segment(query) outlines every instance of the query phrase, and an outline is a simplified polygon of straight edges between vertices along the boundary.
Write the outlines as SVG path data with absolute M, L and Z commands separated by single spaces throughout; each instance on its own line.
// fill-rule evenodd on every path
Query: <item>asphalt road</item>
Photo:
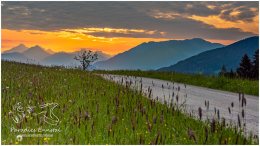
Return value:
M 140 77 L 125 76 L 119 75 L 110 75 L 106 74 L 104 75 L 100 75 L 104 78 L 121 84 L 123 79 L 123 84 L 132 82 L 131 87 L 132 89 L 141 90 L 141 87 L 144 95 L 149 96 L 149 88 L 151 93 L 151 97 L 163 103 L 167 102 L 167 104 L 171 103 L 171 102 L 182 108 L 184 112 L 188 114 L 192 114 L 194 117 L 199 118 L 199 108 L 203 109 L 202 110 L 202 120 L 208 120 L 206 119 L 212 120 L 213 118 L 221 120 L 225 118 L 226 123 L 229 125 L 238 126 L 238 116 L 239 114 L 241 126 L 245 129 L 245 134 L 248 135 L 251 131 L 254 135 L 258 135 L 259 117 L 259 97 L 255 96 L 248 95 L 244 95 L 246 102 L 246 106 L 242 106 L 242 100 L 239 101 L 239 94 L 225 91 L 217 90 L 201 87 L 189 85 L 173 82 L 156 79 Z M 244 109 L 244 119 L 242 113 L 242 109 Z M 178 102 L 176 97 L 178 94 Z

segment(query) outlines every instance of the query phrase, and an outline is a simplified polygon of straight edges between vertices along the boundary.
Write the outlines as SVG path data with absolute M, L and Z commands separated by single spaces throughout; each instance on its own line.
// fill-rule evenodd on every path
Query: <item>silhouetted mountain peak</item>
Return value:
M 34 46 L 30 48 L 23 52 L 24 55 L 29 58 L 34 59 L 38 61 L 39 61 L 50 55 L 46 50 L 41 47 L 42 46 L 37 45 L 35 46 Z
M 168 67 L 165 67 L 158 70 L 165 71 L 172 71 L 186 73 L 196 73 L 211 74 L 215 74 L 219 73 L 220 70 L 223 65 L 229 70 L 231 69 L 234 70 L 238 67 L 241 59 L 244 54 L 246 54 L 252 58 L 256 50 L 259 49 L 259 37 L 257 36 L 253 36 L 236 42 L 227 46 L 214 49 L 203 52 L 189 58 L 182 60 L 175 64 Z
M 19 45 L 15 47 L 24 47 L 28 48 L 23 44 L 19 44 Z
M 171 40 L 156 42 L 152 42 L 154 41 L 142 43 L 133 48 L 129 50 L 119 54 L 111 58 L 104 62 L 99 62 L 95 64 L 98 69 L 106 69 L 110 70 L 125 69 L 132 69 L 130 70 L 137 69 L 146 70 L 157 69 L 164 66 L 170 65 L 176 63 L 176 62 L 207 50 L 223 47 L 223 45 L 209 42 L 202 39 L 197 39 L 189 40 Z
M 193 38 L 191 39 L 187 39 L 187 41 L 196 41 L 207 42 L 209 42 L 201 38 Z
M 37 45 L 34 46 L 28 49 L 32 49 L 31 50 L 33 49 L 36 50 L 44 50 L 41 46 Z
M 17 52 L 21 52 L 19 53 L 26 51 L 28 49 L 24 44 L 20 44 L 16 46 L 10 49 L 11 50 L 4 51 L 4 53 L 8 53 Z

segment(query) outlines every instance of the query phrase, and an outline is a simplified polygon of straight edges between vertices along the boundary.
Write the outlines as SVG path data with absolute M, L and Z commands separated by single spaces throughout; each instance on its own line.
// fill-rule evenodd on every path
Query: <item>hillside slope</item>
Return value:
M 106 61 L 101 62 L 97 62 L 95 65 L 97 69 L 110 70 L 117 70 L 121 69 L 134 70 L 138 69 L 145 70 L 152 70 L 167 66 L 174 64 L 183 59 L 187 58 L 204 51 L 209 50 L 220 47 L 223 47 L 223 45 L 209 42 L 198 38 L 193 39 L 181 40 L 174 40 L 158 42 L 153 42 L 143 43 L 125 52 L 119 54 L 111 58 Z
M 187 59 L 181 61 L 172 66 L 166 67 L 159 69 L 159 71 L 172 71 L 184 73 L 193 73 L 212 74 L 217 74 L 220 70 L 223 64 L 224 65 L 225 65 L 228 70 L 233 69 L 233 71 L 238 67 L 242 57 L 244 54 L 248 54 L 251 59 L 256 50 L 259 49 L 259 39 L 258 35 L 253 37 L 247 38 L 243 40 L 241 40 L 230 45 L 212 50 L 207 51 L 191 57 Z

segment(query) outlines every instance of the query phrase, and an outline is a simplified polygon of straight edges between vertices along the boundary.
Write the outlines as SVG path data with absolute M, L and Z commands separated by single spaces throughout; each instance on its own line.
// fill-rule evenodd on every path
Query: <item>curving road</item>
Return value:
M 246 102 L 246 106 L 242 106 L 242 100 L 239 101 L 239 94 L 225 91 L 217 90 L 201 87 L 189 85 L 185 85 L 185 84 L 149 78 L 118 75 L 104 74 L 99 74 L 105 79 L 119 83 L 128 84 L 131 82 L 131 88 L 139 90 L 142 88 L 143 95 L 149 96 L 149 90 L 151 93 L 151 97 L 163 103 L 165 102 L 169 103 L 173 102 L 173 103 L 182 107 L 186 113 L 191 114 L 199 119 L 199 108 L 203 109 L 202 110 L 202 119 L 220 119 L 225 118 L 227 124 L 238 125 L 238 116 L 239 114 L 241 124 L 244 128 L 247 136 L 251 131 L 254 135 L 258 135 L 259 117 L 259 97 L 255 96 L 248 95 L 244 95 Z M 242 113 L 242 109 L 244 109 L 244 119 Z M 178 103 L 176 97 L 178 94 Z

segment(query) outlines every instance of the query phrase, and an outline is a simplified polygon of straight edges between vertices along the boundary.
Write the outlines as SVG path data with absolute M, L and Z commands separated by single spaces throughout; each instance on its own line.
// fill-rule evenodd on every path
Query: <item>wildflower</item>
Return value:
M 212 133 L 215 132 L 216 128 L 216 123 L 215 119 L 212 119 L 212 121 L 210 125 L 211 125 L 211 131 Z
M 45 137 L 44 140 L 46 142 L 48 142 L 50 139 L 51 138 Z
M 232 101 L 231 105 L 232 109 L 234 107 L 234 103 Z
M 243 108 L 242 110 L 242 118 L 246 117 L 245 116 L 245 113 Z
M 241 127 L 241 123 L 239 113 L 238 116 L 238 126 Z
M 112 118 L 112 124 L 115 124 L 117 122 L 117 118 L 118 117 L 114 116 Z
M 16 141 L 22 141 L 23 138 L 22 135 L 17 135 L 16 139 L 18 140 Z
M 245 99 L 244 94 L 242 94 L 242 107 L 246 106 L 246 97 Z
M 84 119 L 86 120 L 90 118 L 90 116 L 88 112 L 85 112 L 85 116 Z
M 198 109 L 200 121 L 202 118 L 202 108 L 200 107 Z
M 157 119 L 156 115 L 153 119 L 153 123 L 156 124 Z
M 13 115 L 13 112 L 11 111 L 10 110 L 8 114 L 9 116 Z
M 218 121 L 220 118 L 220 113 L 218 109 L 217 111 Z
M 195 143 L 197 143 L 195 135 L 192 129 L 190 128 L 189 127 L 188 132 L 189 139 L 193 139 Z

